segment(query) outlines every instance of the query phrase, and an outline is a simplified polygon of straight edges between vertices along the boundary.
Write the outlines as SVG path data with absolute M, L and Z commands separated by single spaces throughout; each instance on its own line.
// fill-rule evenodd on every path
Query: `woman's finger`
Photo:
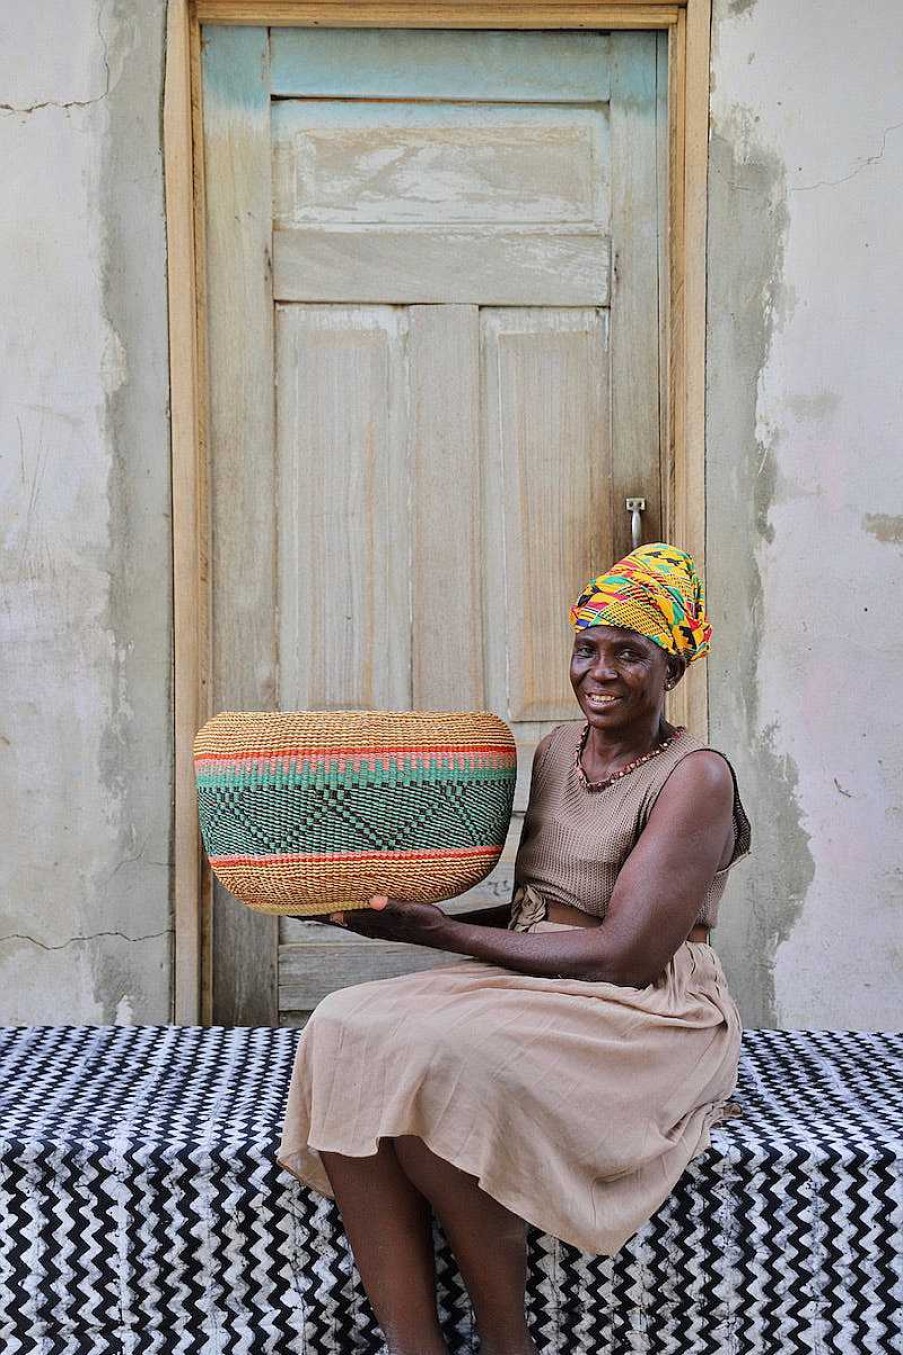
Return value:
M 372 897 L 369 901 L 369 907 L 374 910 L 379 911 L 385 910 L 388 906 L 389 901 L 387 896 L 378 895 Z

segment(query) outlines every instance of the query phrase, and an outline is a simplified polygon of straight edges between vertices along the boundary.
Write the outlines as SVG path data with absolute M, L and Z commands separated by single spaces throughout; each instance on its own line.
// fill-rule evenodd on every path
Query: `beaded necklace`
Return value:
M 584 788 L 589 791 L 597 791 L 605 789 L 665 751 L 671 744 L 684 727 L 675 727 L 673 732 L 644 754 L 628 763 L 604 780 L 592 782 L 587 778 L 581 759 L 590 731 L 590 723 L 586 722 L 575 753 L 574 762 L 578 777 Z

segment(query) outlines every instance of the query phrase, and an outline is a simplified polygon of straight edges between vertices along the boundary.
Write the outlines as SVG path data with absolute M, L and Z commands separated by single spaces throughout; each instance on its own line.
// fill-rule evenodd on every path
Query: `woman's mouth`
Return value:
M 585 698 L 587 705 L 593 709 L 601 710 L 606 708 L 620 699 L 618 695 L 595 693 L 586 693 Z

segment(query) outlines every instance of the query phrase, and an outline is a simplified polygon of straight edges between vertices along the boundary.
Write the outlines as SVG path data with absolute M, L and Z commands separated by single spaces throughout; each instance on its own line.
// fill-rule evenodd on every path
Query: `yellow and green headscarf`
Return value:
M 570 610 L 570 618 L 575 631 L 597 625 L 619 626 L 636 631 L 652 640 L 666 651 L 690 663 L 708 653 L 712 631 L 706 614 L 704 587 L 691 556 L 670 544 L 658 542 L 639 547 L 589 583 Z

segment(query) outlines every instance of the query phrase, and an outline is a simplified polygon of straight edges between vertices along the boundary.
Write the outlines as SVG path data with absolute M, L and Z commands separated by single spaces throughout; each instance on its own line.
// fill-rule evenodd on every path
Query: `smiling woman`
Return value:
M 664 542 L 635 551 L 589 585 L 570 612 L 575 634 L 570 676 L 585 723 L 559 725 L 537 747 L 511 906 L 451 918 L 435 907 L 377 897 L 369 910 L 335 918 L 360 935 L 419 944 L 468 957 L 428 971 L 341 990 L 319 1004 L 298 1045 L 278 1161 L 308 1184 L 337 1199 L 361 1275 L 394 1355 L 442 1355 L 429 1224 L 430 1209 L 439 1216 L 472 1298 L 483 1351 L 516 1355 L 535 1353 L 524 1315 L 525 1220 L 587 1252 L 613 1254 L 661 1204 L 692 1157 L 703 1151 L 735 1085 L 741 1021 L 708 938 L 730 866 L 749 851 L 750 831 L 728 760 L 664 718 L 665 693 L 710 646 L 703 589 L 690 557 Z
M 658 717 L 658 691 L 673 687 L 684 669 L 681 660 L 665 653 L 652 641 L 636 633 L 602 625 L 580 630 L 574 643 L 570 674 L 575 694 L 588 723 L 578 754 L 579 765 L 593 788 L 599 788 L 603 782 L 625 774 L 639 764 L 639 759 L 626 762 L 616 743 L 616 731 L 620 729 L 629 731 L 634 719 Z M 605 731 L 609 737 L 601 744 L 588 738 L 593 730 Z M 659 742 L 641 757 L 646 760 L 665 745 Z

